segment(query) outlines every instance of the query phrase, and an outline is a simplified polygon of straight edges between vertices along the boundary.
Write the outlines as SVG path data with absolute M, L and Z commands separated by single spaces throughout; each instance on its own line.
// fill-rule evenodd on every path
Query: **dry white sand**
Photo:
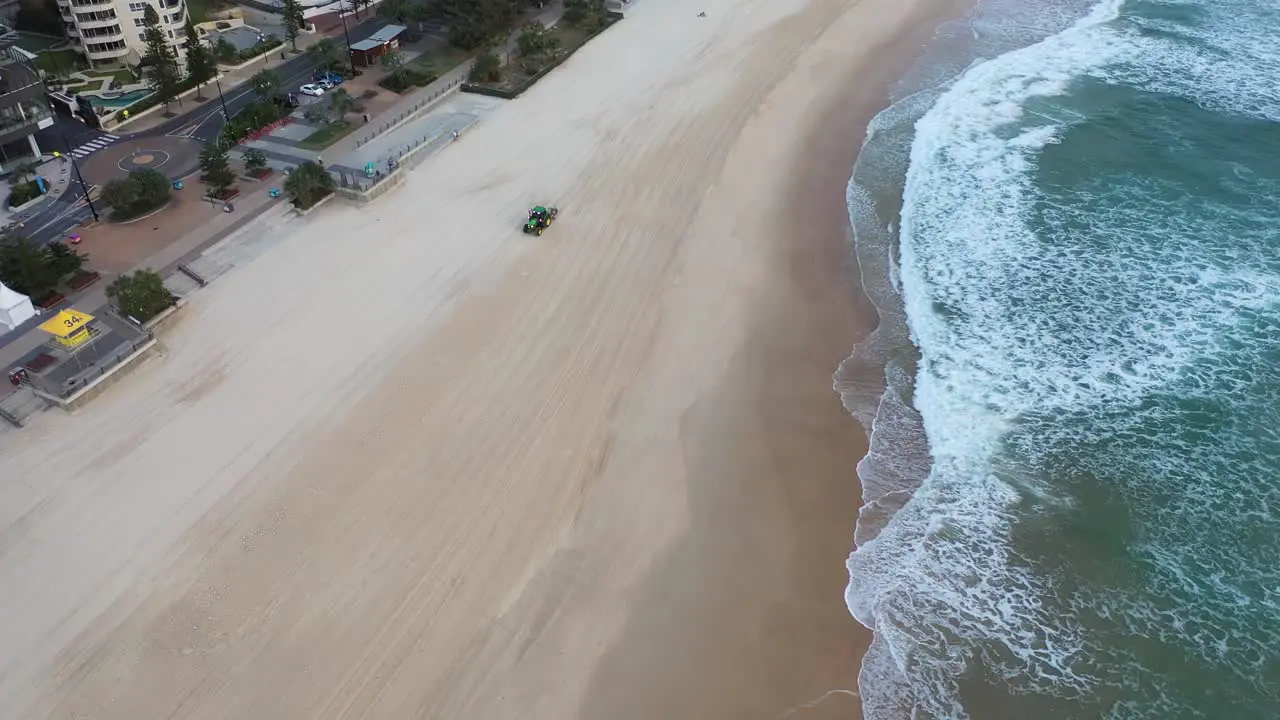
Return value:
M 639 0 L 626 19 L 416 173 L 405 186 L 366 208 L 330 206 L 285 228 L 290 236 L 269 253 L 197 294 L 162 340 L 167 349 L 75 416 L 45 412 L 28 430 L 0 433 L 0 716 L 7 718 L 548 718 L 772 718 L 826 696 L 794 717 L 849 716 L 857 700 L 829 690 L 853 687 L 862 636 L 842 606 L 843 567 L 858 503 L 853 470 L 862 441 L 830 388 L 830 375 L 858 329 L 844 264 L 843 184 L 865 122 L 905 48 L 944 3 L 921 0 Z M 558 203 L 562 220 L 539 240 L 517 232 L 527 206 Z

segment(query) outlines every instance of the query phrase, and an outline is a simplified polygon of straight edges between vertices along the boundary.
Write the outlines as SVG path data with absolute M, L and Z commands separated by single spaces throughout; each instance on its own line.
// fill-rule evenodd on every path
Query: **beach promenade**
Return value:
M 193 295 L 163 336 L 164 350 L 76 414 L 41 413 L 22 431 L 0 433 L 0 703 L 6 718 L 379 719 L 589 720 L 855 718 L 857 671 L 867 637 L 844 607 L 845 568 L 860 500 L 854 469 L 865 443 L 831 387 L 834 369 L 874 320 L 863 310 L 849 258 L 845 186 L 867 122 L 884 105 L 884 92 L 952 4 L 927 0 L 636 0 L 621 21 L 516 100 L 504 103 L 383 197 L 362 206 L 335 202 L 275 229 L 271 249 Z M 559 205 L 558 223 L 537 240 L 517 230 L 531 204 Z

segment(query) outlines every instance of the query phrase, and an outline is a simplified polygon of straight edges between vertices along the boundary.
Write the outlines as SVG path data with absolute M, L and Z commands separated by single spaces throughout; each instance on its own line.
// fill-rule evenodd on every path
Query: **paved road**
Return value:
M 223 103 L 229 116 L 233 117 L 258 97 L 248 82 L 233 88 L 225 88 L 220 102 L 217 97 L 216 85 L 207 87 L 204 93 L 212 98 L 202 103 L 187 102 L 174 108 L 180 114 L 165 123 L 141 132 L 115 134 L 93 129 L 72 118 L 56 114 L 55 126 L 37 132 L 37 141 L 45 152 L 58 151 L 65 155 L 70 154 L 79 161 L 120 140 L 162 136 L 188 137 L 207 143 L 218 138 L 225 123 Z M 24 229 L 28 236 L 39 242 L 49 242 L 65 235 L 68 229 L 90 218 L 92 213 L 84 199 L 83 187 L 76 183 L 60 197 L 27 221 Z M 292 91 L 309 80 L 315 70 L 308 55 L 300 54 L 272 69 L 281 79 L 281 89 Z M 350 28 L 350 39 L 353 43 L 368 37 L 384 25 L 385 21 L 374 19 Z M 174 168 L 180 174 L 188 174 L 193 168 Z

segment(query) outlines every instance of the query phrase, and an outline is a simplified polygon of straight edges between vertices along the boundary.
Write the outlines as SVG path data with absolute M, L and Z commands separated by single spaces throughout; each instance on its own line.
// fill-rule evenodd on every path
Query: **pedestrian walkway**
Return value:
M 261 215 L 281 205 L 283 198 L 270 198 L 265 184 L 255 187 L 251 183 L 245 183 L 246 188 L 254 187 L 252 191 L 243 194 L 235 200 L 236 211 L 232 213 L 217 213 L 210 219 L 197 226 L 190 232 L 158 250 L 135 267 L 140 268 L 152 268 L 163 276 L 171 273 L 179 263 L 185 263 L 199 256 L 203 250 L 249 226 Z M 25 331 L 17 330 L 4 336 L 0 348 L 0 370 L 7 369 L 48 339 L 48 335 L 33 328 Z M 73 294 L 61 307 L 72 307 L 92 314 L 107 303 L 105 289 L 116 276 L 103 272 L 103 277 L 82 293 Z M 294 214 L 290 214 L 277 222 L 277 227 Z M 113 230 L 129 226 L 112 226 Z
M 119 136 L 111 134 L 103 134 L 73 149 L 71 155 L 78 159 L 86 157 L 95 151 L 103 149 L 120 139 Z
M 504 101 L 486 97 L 460 94 L 457 89 L 469 74 L 473 61 L 467 61 L 446 73 L 429 85 L 409 94 L 370 121 L 366 128 L 360 128 L 323 151 L 327 168 L 345 177 L 352 173 L 363 177 L 368 166 L 372 164 L 375 172 L 387 172 L 388 164 L 424 145 L 439 142 L 472 126 Z M 563 3 L 550 1 L 531 21 L 550 28 L 558 23 L 564 12 Z M 495 51 L 500 55 L 509 54 L 515 50 L 521 29 L 512 32 L 505 44 Z M 388 127 L 384 133 L 377 130 L 380 126 Z
M 29 232 L 27 223 L 32 222 L 42 213 L 50 209 L 54 203 L 68 188 L 74 182 L 69 162 L 64 158 L 54 158 L 50 157 L 37 168 L 37 174 L 47 182 L 47 191 L 38 203 L 19 212 L 15 212 L 6 207 L 0 208 L 0 226 L 11 227 L 16 231 Z M 9 186 L 8 181 L 4 181 L 0 186 L 6 196 Z

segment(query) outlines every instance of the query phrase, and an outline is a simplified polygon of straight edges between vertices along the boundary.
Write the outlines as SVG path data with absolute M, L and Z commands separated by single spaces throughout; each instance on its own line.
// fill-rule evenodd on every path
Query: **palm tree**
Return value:
M 20 184 L 27 182 L 36 176 L 39 169 L 40 161 L 38 158 L 34 158 L 23 162 L 14 167 L 13 172 L 14 179 Z
M 344 89 L 338 88 L 329 93 L 330 101 L 330 110 L 333 115 L 335 122 L 343 120 L 346 114 L 354 108 L 355 104 L 355 99 Z
M 327 38 L 311 46 L 306 51 L 313 63 L 322 71 L 331 70 L 343 64 L 343 50 L 333 38 Z
M 257 73 L 251 78 L 251 82 L 254 88 L 262 99 L 270 99 L 275 98 L 278 94 L 281 86 L 281 82 L 277 74 L 270 70 L 262 70 Z
M 378 16 L 389 20 L 393 20 L 401 24 L 405 24 L 408 19 L 411 12 L 411 4 L 410 0 L 384 0 L 378 6 L 375 12 Z

